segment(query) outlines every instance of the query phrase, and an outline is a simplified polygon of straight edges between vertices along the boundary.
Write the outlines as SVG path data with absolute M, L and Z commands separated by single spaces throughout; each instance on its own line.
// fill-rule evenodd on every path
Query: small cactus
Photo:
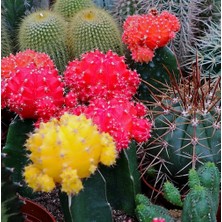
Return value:
M 158 48 L 163 47 L 168 44 L 169 41 L 175 37 L 175 33 L 179 31 L 180 27 L 180 23 L 176 16 L 165 11 L 159 14 L 156 10 L 151 10 L 148 14 L 142 15 L 137 15 L 129 16 L 126 20 L 123 25 L 124 33 L 123 31 L 122 39 L 132 53 L 132 58 L 137 62 L 145 62 L 147 63 L 153 59 L 155 49 Z
M 22 51 L 27 49 L 31 49 L 39 52 L 43 52 L 48 54 L 55 63 L 60 72 L 64 70 L 67 63 L 69 59 L 68 54 L 66 43 L 66 37 L 67 29 L 65 20 L 59 15 L 55 13 L 48 10 L 41 10 L 30 14 L 24 18 L 19 28 L 19 36 L 18 34 L 20 50 Z
M 108 100 L 116 96 L 130 99 L 135 93 L 140 83 L 138 72 L 128 69 L 123 57 L 121 57 L 111 51 L 104 53 L 98 50 L 94 50 L 96 51 L 86 53 L 82 55 L 81 60 L 77 59 L 69 63 L 64 73 L 64 80 L 67 86 L 77 97 L 79 101 L 84 102 L 88 102 L 96 98 L 105 98 Z
M 26 50 L 26 51 L 18 53 L 15 56 L 11 55 L 2 59 L 2 81 L 4 88 L 2 92 L 4 103 L 12 111 L 18 114 L 22 118 L 42 118 L 49 117 L 55 113 L 63 104 L 63 90 L 63 84 L 53 63 L 49 56 L 43 53 L 38 53 L 34 51 L 30 50 Z
M 208 189 L 202 186 L 197 186 L 193 187 L 190 191 L 186 196 L 183 207 L 182 216 L 182 222 L 186 222 L 188 221 L 195 222 L 199 221 L 204 222 L 216 222 L 216 215 L 215 210 L 213 207 L 213 203 L 214 199 L 212 197 L 209 193 Z
M 60 14 L 65 18 L 69 20 L 72 17 L 78 12 L 83 9 L 95 6 L 95 5 L 92 0 L 56 0 L 52 7 L 54 11 Z
M 108 12 L 103 9 L 92 7 L 94 8 L 89 8 L 79 11 L 71 20 L 69 25 L 68 42 L 69 47 L 72 58 L 78 58 L 82 54 L 89 51 L 97 49 L 105 53 L 110 50 L 117 53 L 117 54 L 122 55 L 123 53 L 123 47 L 121 39 L 121 34 L 118 25 L 112 16 Z
M 114 164 L 117 154 L 115 144 L 112 137 L 108 134 L 99 132 L 97 127 L 93 124 L 91 120 L 86 118 L 84 115 L 77 116 L 65 113 L 59 120 L 53 119 L 46 123 L 41 123 L 38 129 L 35 129 L 34 133 L 30 135 L 25 145 L 27 149 L 31 152 L 30 157 L 32 163 L 25 167 L 24 174 L 25 179 L 30 187 L 35 191 L 42 191 L 49 192 L 55 187 L 55 183 L 60 183 L 62 187 L 61 189 L 69 195 L 78 193 L 83 187 L 81 179 L 86 178 L 95 172 L 100 162 L 108 166 Z

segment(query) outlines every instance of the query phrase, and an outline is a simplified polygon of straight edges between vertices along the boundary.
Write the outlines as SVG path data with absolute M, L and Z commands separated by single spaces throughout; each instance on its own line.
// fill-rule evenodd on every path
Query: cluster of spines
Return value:
M 123 53 L 123 45 L 121 39 L 121 35 L 119 27 L 117 23 L 111 15 L 106 11 L 102 9 L 95 7 L 91 7 L 93 8 L 88 8 L 80 11 L 74 16 L 70 20 L 70 26 L 68 36 L 68 43 L 72 57 L 72 58 L 76 58 L 80 57 L 84 53 L 93 50 L 97 49 L 105 53 L 110 50 L 117 53 L 117 54 L 122 55 Z

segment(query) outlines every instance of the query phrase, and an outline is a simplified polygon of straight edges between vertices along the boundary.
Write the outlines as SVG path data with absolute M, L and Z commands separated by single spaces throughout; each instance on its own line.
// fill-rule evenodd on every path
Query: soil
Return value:
M 52 192 L 48 193 L 46 193 L 38 192 L 38 197 L 32 200 L 34 201 L 39 204 L 40 204 L 44 207 L 53 215 L 57 222 L 64 222 L 64 218 L 61 207 L 58 193 L 58 189 L 54 189 Z M 113 221 L 116 222 L 138 222 L 138 220 L 136 220 L 136 218 L 131 217 L 127 215 L 123 212 L 118 210 L 113 210 Z

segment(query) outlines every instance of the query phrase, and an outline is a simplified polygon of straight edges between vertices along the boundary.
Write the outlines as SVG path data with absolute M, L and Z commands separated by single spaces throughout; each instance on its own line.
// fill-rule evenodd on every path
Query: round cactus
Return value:
M 140 82 L 139 76 L 136 71 L 129 70 L 127 66 L 124 61 L 124 58 L 119 56 L 111 51 L 105 53 L 95 50 L 95 51 L 86 53 L 82 56 L 81 60 L 75 60 L 69 63 L 64 73 L 64 80 L 67 86 L 72 94 L 76 94 L 79 101 L 83 102 L 87 102 L 95 98 L 100 97 L 108 99 L 115 97 L 115 96 L 127 98 L 131 99 L 134 94 L 135 94 Z M 76 100 L 75 95 L 73 100 Z
M 19 45 L 21 51 L 28 49 L 37 50 L 35 51 L 47 53 L 55 63 L 60 72 L 64 70 L 69 58 L 66 43 L 66 37 L 67 29 L 65 20 L 59 15 L 55 13 L 48 10 L 41 10 L 43 11 L 38 11 L 31 14 L 25 17 L 22 22 L 20 26 L 19 33 Z
M 124 54 L 123 53 L 123 47 L 121 39 L 121 35 L 120 30 L 117 24 L 113 18 L 108 12 L 103 9 L 96 8 L 90 8 L 82 10 L 79 12 L 71 19 L 70 24 L 68 36 L 68 42 L 72 57 L 75 58 L 80 57 L 80 55 L 84 53 L 92 50 L 97 49 L 105 53 L 109 50 L 115 52 L 120 55 Z
M 81 10 L 89 7 L 93 7 L 95 5 L 92 0 L 56 0 L 53 6 L 53 11 L 54 11 L 60 14 L 67 19 L 69 19 L 75 15 L 75 14 Z
M 175 37 L 175 33 L 179 31 L 180 27 L 179 21 L 174 15 L 169 13 L 170 12 L 165 11 L 160 14 L 155 10 L 154 10 L 149 13 L 145 15 L 137 15 L 129 16 L 124 23 L 123 27 L 124 31 L 123 34 L 122 39 L 132 53 L 132 58 L 137 62 L 147 62 L 151 61 L 154 56 L 154 52 L 156 48 L 164 47 L 169 41 Z
M 89 104 L 89 106 L 82 108 L 81 112 L 85 114 L 88 118 L 92 118 L 94 123 L 97 124 L 102 132 L 106 132 L 113 136 L 115 140 L 117 148 L 120 152 L 120 150 L 128 148 L 131 140 L 134 139 L 138 142 L 143 142 L 147 141 L 150 137 L 150 132 L 151 124 L 148 119 L 145 118 L 146 110 L 145 106 L 140 103 L 136 103 L 128 101 L 128 99 L 113 98 L 108 101 L 104 99 L 96 99 Z
M 8 57 L 3 58 L 2 61 L 3 66 L 2 75 L 3 76 L 2 81 L 3 88 L 2 93 L 4 101 L 4 104 L 8 106 L 10 110 L 15 112 L 22 118 L 47 118 L 54 114 L 63 104 L 63 84 L 59 75 L 52 61 L 49 56 L 43 53 L 38 53 L 31 50 L 28 50 L 23 52 L 18 53 L 14 56 L 12 55 Z M 44 63 L 48 61 L 47 65 Z
M 39 128 L 29 137 L 26 143 L 26 148 L 31 151 L 30 158 L 33 163 L 25 167 L 24 176 L 29 186 L 35 191 L 44 191 L 49 192 L 55 187 L 55 183 L 60 183 L 63 191 L 70 195 L 73 194 L 77 194 L 83 187 L 81 179 L 86 178 L 95 172 L 100 162 L 105 165 L 109 166 L 115 163 L 117 155 L 115 144 L 112 137 L 108 134 L 99 132 L 96 125 L 93 125 L 92 121 L 83 115 L 77 116 L 65 113 L 59 120 L 53 119 L 46 123 L 41 123 Z
M 151 111 L 153 119 L 153 134 L 147 146 L 146 152 L 148 159 L 152 157 L 152 163 L 148 168 L 154 165 L 163 179 L 165 174 L 175 181 L 176 180 L 184 180 L 191 168 L 196 169 L 204 162 L 214 162 L 220 170 L 220 155 L 221 149 L 220 145 L 221 141 L 220 116 L 220 78 L 214 83 L 209 82 L 201 83 L 199 70 L 197 65 L 193 73 L 193 78 L 181 78 L 181 81 L 178 83 L 172 80 L 171 85 L 168 86 L 168 91 L 163 92 L 160 96 L 154 96 L 155 100 L 152 104 L 154 109 Z M 161 175 L 162 171 L 164 175 Z

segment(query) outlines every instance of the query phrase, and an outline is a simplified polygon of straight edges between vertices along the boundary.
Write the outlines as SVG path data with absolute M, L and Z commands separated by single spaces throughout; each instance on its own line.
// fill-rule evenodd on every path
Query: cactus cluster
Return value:
M 93 8 L 88 8 L 80 11 L 74 16 L 70 20 L 70 24 L 68 36 L 68 43 L 71 53 L 72 58 L 76 58 L 80 57 L 80 55 L 84 53 L 92 50 L 97 49 L 105 53 L 109 50 L 115 52 L 120 55 L 124 54 L 123 53 L 123 46 L 121 40 L 121 34 L 118 25 L 112 16 L 108 12 L 103 9 L 92 7 Z
M 33 118 L 35 119 L 41 117 L 43 118 L 52 116 L 63 104 L 63 90 L 64 92 L 63 84 L 53 63 L 49 56 L 44 53 L 38 53 L 32 50 L 28 50 L 23 52 L 18 53 L 15 55 L 11 55 L 2 59 L 2 82 L 3 86 L 4 86 L 2 90 L 3 106 L 7 106 L 10 110 L 18 114 L 22 118 Z
M 129 16 L 126 20 L 123 25 L 124 32 L 123 33 L 122 39 L 132 53 L 132 58 L 137 62 L 145 62 L 147 63 L 152 60 L 154 56 L 154 52 L 156 48 L 163 47 L 168 44 L 169 41 L 175 37 L 175 33 L 179 31 L 180 27 L 179 21 L 174 15 L 169 13 L 170 12 L 165 11 L 160 14 L 155 10 L 151 10 L 148 14 L 144 15 L 139 15 Z
M 64 70 L 67 63 L 69 59 L 67 47 L 66 42 L 66 35 L 67 29 L 65 20 L 59 15 L 55 13 L 48 10 L 41 10 L 36 12 L 32 13 L 24 18 L 20 26 L 19 31 L 19 46 L 21 51 L 28 49 L 31 49 L 39 52 L 43 52 L 48 54 L 55 63 L 60 72 Z
M 35 129 L 34 133 L 30 135 L 25 145 L 26 147 L 31 153 L 29 157 L 33 163 L 25 167 L 24 175 L 28 185 L 36 191 L 42 191 L 49 192 L 55 187 L 55 183 L 60 183 L 63 191 L 70 195 L 78 193 L 83 188 L 81 179 L 86 178 L 95 172 L 99 163 L 109 166 L 115 163 L 117 155 L 115 144 L 112 137 L 108 134 L 99 132 L 97 126 L 93 124 L 91 120 L 86 118 L 84 115 L 77 116 L 65 113 L 59 120 L 53 119 L 45 123 L 41 123 L 38 129 Z
M 193 222 L 201 221 L 210 222 L 216 222 L 216 215 L 218 210 L 219 196 L 220 178 L 220 174 L 218 169 L 213 162 L 207 162 L 196 170 L 192 169 L 189 172 L 189 184 L 190 190 L 183 201 L 179 191 L 172 183 L 168 182 L 164 183 L 164 197 L 171 203 L 177 206 L 182 207 L 182 212 L 181 221 L 184 222 L 190 221 Z M 138 194 L 136 197 L 137 205 L 136 210 L 136 214 L 138 218 L 141 222 L 151 222 L 154 217 L 161 217 L 168 221 L 176 221 L 172 218 L 170 218 L 168 210 L 162 207 L 152 204 L 148 198 L 142 194 Z

